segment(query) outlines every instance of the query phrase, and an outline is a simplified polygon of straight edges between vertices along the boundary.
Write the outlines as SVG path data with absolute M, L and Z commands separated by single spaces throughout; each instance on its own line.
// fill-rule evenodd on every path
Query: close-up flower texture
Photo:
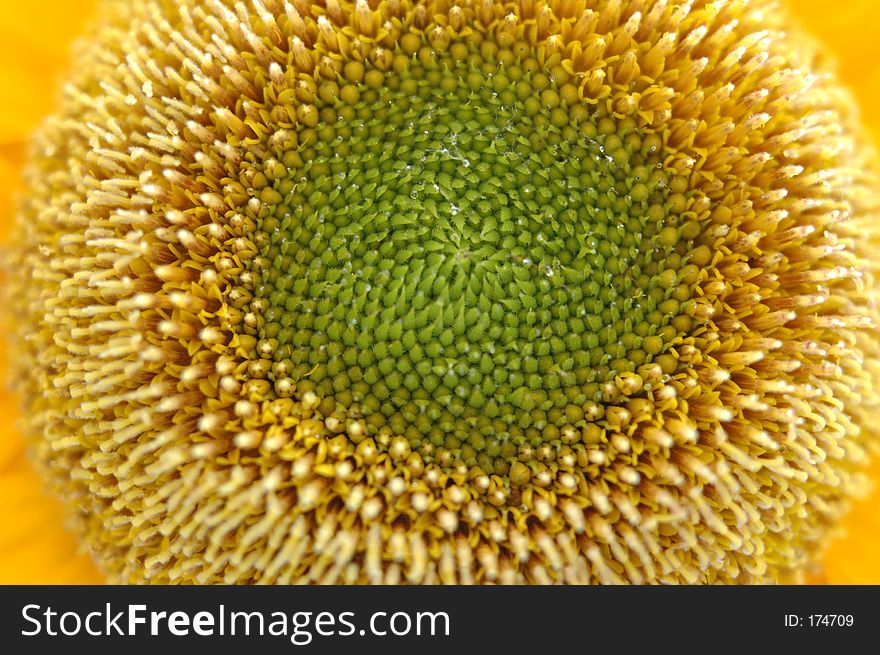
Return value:
M 874 143 L 880 129 L 878 2 L 749 0 L 151 0 L 68 2 L 3 3 L 0 122 L 5 352 L 0 453 L 0 582 L 446 584 L 877 582 L 880 578 L 879 467 L 871 459 L 880 448 L 880 176 Z

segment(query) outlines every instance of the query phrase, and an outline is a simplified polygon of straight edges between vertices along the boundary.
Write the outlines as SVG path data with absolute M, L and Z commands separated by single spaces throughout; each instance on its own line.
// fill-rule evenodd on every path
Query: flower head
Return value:
M 66 91 L 62 108 L 38 135 L 13 261 L 20 387 L 37 456 L 54 488 L 76 509 L 82 535 L 112 579 L 131 581 L 262 582 L 748 582 L 784 579 L 810 563 L 862 481 L 861 468 L 877 437 L 869 418 L 877 410 L 876 174 L 845 97 L 808 43 L 784 31 L 783 13 L 769 2 L 485 2 L 164 2 L 109 5 L 107 20 Z

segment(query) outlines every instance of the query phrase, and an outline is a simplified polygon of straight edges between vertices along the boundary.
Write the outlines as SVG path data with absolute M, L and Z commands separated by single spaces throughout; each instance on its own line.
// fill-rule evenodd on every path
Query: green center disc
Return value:
M 319 102 L 299 132 L 298 146 L 259 179 L 263 187 L 252 192 L 271 208 L 259 226 L 261 255 L 268 264 L 258 272 L 251 309 L 262 316 L 257 333 L 278 395 L 314 391 L 334 413 L 362 418 L 368 435 L 386 427 L 417 445 L 425 441 L 467 453 L 469 459 L 498 456 L 504 442 L 551 442 L 563 427 L 584 420 L 584 403 L 603 401 L 603 384 L 658 357 L 691 322 L 684 312 L 696 268 L 685 260 L 698 233 L 696 223 L 679 220 L 685 204 L 683 180 L 664 170 L 660 138 L 638 133 L 632 123 L 599 116 L 578 98 L 576 86 L 546 74 L 533 60 L 502 62 L 456 48 L 422 65 L 418 57 L 391 73 L 361 67 L 318 89 Z

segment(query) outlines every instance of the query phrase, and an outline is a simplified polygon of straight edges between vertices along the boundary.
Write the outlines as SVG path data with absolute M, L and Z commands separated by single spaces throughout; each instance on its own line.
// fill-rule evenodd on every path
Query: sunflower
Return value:
M 59 120 L 44 127 L 23 212 L 33 218 L 46 209 L 45 179 L 76 186 L 46 153 L 56 146 L 106 172 L 151 160 L 142 148 L 100 148 L 126 136 L 111 114 L 137 106 L 145 124 L 157 117 L 182 122 L 187 131 L 148 137 L 157 150 L 192 153 L 219 134 L 228 145 L 195 153 L 198 175 L 170 155 L 158 162 L 167 181 L 138 187 L 169 220 L 171 230 L 129 213 L 126 221 L 155 232 L 140 246 L 93 227 L 90 238 L 119 253 L 128 273 L 151 270 L 129 310 L 146 317 L 135 336 L 117 319 L 117 340 L 98 335 L 92 308 L 117 296 L 130 277 L 96 274 L 98 292 L 58 286 L 62 316 L 37 357 L 20 326 L 7 326 L 23 349 L 13 366 L 26 394 L 27 426 L 52 434 L 52 449 L 37 443 L 36 458 L 54 489 L 84 509 L 66 532 L 65 516 L 29 466 L 22 437 L 10 431 L 0 443 L 2 582 L 84 582 L 128 580 L 250 581 L 315 576 L 314 580 L 696 581 L 710 561 L 707 581 L 785 580 L 809 563 L 842 503 L 829 479 L 855 491 L 860 481 L 842 455 L 862 452 L 856 441 L 826 448 L 835 470 L 822 466 L 793 439 L 786 455 L 761 428 L 790 421 L 796 411 L 846 432 L 872 407 L 833 383 L 777 378 L 769 395 L 794 394 L 790 410 L 766 410 L 755 378 L 789 360 L 763 357 L 765 350 L 785 350 L 784 337 L 801 339 L 816 379 L 845 375 L 867 395 L 871 385 L 846 359 L 876 348 L 861 332 L 864 297 L 833 277 L 851 260 L 814 272 L 778 269 L 793 288 L 828 282 L 814 295 L 763 297 L 769 312 L 744 319 L 754 334 L 725 341 L 772 274 L 715 256 L 707 243 L 749 248 L 704 225 L 729 220 L 731 207 L 711 208 L 712 177 L 694 188 L 685 174 L 697 153 L 726 175 L 734 156 L 719 144 L 737 127 L 728 121 L 688 139 L 698 120 L 667 129 L 669 88 L 649 84 L 633 95 L 619 91 L 639 76 L 659 76 L 675 40 L 659 36 L 641 50 L 628 45 L 643 25 L 672 20 L 662 8 L 635 14 L 576 2 L 524 3 L 515 11 L 498 3 L 430 3 L 437 16 L 412 3 L 331 2 L 309 15 L 304 3 L 284 4 L 285 21 L 272 18 L 277 2 L 254 2 L 250 18 L 217 4 L 179 12 L 160 2 L 126 13 L 108 2 L 102 57 L 82 56 L 103 72 L 105 98 L 93 105 L 69 91 L 63 111 L 90 122 L 84 147 L 76 126 Z M 49 110 L 48 79 L 64 68 L 68 44 L 95 8 L 52 1 L 7 8 L 0 128 L 0 167 L 14 180 L 36 119 Z M 857 29 L 880 16 L 874 2 L 853 2 L 829 16 L 823 2 L 799 0 L 792 14 L 816 34 L 871 117 L 879 107 L 871 35 Z M 830 583 L 880 580 L 877 493 L 855 505 L 813 575 Z M 167 39 L 193 81 L 128 60 L 130 78 L 113 82 L 113 56 Z M 742 66 L 761 68 L 763 40 L 745 43 L 722 60 L 674 60 L 684 77 L 752 53 Z M 732 14 L 710 4 L 688 18 L 695 34 L 713 20 L 715 45 L 737 30 Z M 10 260 L 51 286 L 54 277 L 38 262 L 42 247 L 19 235 Z M 144 367 L 124 360 L 94 370 L 102 356 L 75 342 L 88 332 L 99 349 L 142 348 Z M 585 47 L 568 61 L 592 62 L 604 49 L 611 73 L 563 65 L 559 50 L 580 29 Z M 768 239 L 781 252 L 807 243 L 810 225 L 786 226 Z M 677 498 L 664 491 L 662 478 L 682 474 L 663 460 L 673 447 L 691 493 Z M 699 89 L 676 102 L 721 105 L 733 90 L 723 85 L 706 98 Z M 764 183 L 788 184 L 804 167 L 792 165 L 758 175 Z M 283 34 L 292 36 L 288 72 L 269 62 Z M 153 97 L 157 79 L 192 98 L 193 105 Z M 10 296 L 28 310 L 45 299 L 18 282 Z M 801 251 L 836 261 L 831 241 L 813 240 Z M 421 232 L 411 210 L 416 204 L 436 217 L 434 231 Z M 802 341 L 809 330 L 838 330 L 841 342 Z M 717 317 L 705 298 L 722 293 L 731 317 Z M 756 513 L 791 508 L 797 527 Z M 830 348 L 846 370 L 830 374 L 820 361 Z M 709 526 L 700 533 L 671 517 L 681 512 Z M 742 123 L 759 132 L 773 117 L 754 113 Z M 213 125 L 203 113 L 205 93 L 220 104 Z M 11 426 L 16 404 L 4 390 L 0 408 Z M 821 129 L 820 156 L 842 145 Z M 96 86 L 87 69 L 75 75 L 74 89 Z M 213 45 L 196 54 L 203 29 L 216 30 Z M 747 274 L 753 282 L 731 290 L 724 279 Z M 834 90 L 812 109 L 840 108 Z M 89 252 L 75 237 L 56 253 Z M 604 482 L 590 486 L 574 474 L 585 468 Z M 549 231 L 527 219 L 548 209 Z M 155 401 L 171 376 L 179 393 Z M 232 161 L 239 180 L 216 184 Z M 111 184 L 96 204 L 120 202 Z M 788 134 L 767 130 L 781 154 Z M 141 422 L 163 428 L 140 442 Z M 44 367 L 53 387 L 23 369 Z M 144 29 L 129 37 L 125 27 L 131 15 Z M 346 286 L 339 277 L 353 269 L 362 280 Z M 826 308 L 797 317 L 802 302 Z M 63 384 L 84 401 L 74 409 Z M 720 447 L 726 458 L 720 465 L 708 448 Z M 2 197 L 4 218 L 12 214 L 11 198 Z M 732 553 L 767 548 L 766 557 Z M 736 163 L 752 175 L 755 159 Z M 803 513 L 807 493 L 817 516 Z M 820 396 L 817 415 L 805 405 Z

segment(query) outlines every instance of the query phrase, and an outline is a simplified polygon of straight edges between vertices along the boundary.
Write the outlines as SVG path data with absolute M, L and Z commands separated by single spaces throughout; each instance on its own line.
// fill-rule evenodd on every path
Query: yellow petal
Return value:
M 880 23 L 880 3 L 875 0 L 847 0 L 830 4 L 828 0 L 787 0 L 793 13 L 804 28 L 826 46 L 836 61 L 840 79 L 854 91 L 865 123 L 872 133 L 876 142 L 880 143 L 880 63 L 877 27 Z
M 4 0 L 0 25 L 0 182 L 0 248 L 8 237 L 13 201 L 28 134 L 52 107 L 58 78 L 66 64 L 71 41 L 79 32 L 96 4 L 91 0 L 44 0 L 23 3 Z M 6 387 L 7 355 L 5 342 L 0 344 L 0 458 L 0 583 L 79 584 L 97 583 L 103 581 L 91 560 L 80 552 L 77 540 L 63 525 L 63 511 L 59 503 L 44 493 L 42 481 L 24 456 L 24 441 L 14 427 L 17 422 L 17 403 Z
M 836 62 L 839 75 L 854 93 L 859 105 L 863 122 L 870 131 L 876 143 L 880 146 L 880 63 L 877 27 L 880 23 L 880 3 L 875 0 L 848 0 L 834 4 L 830 11 L 828 0 L 788 0 L 791 9 L 803 27 L 825 45 Z M 844 536 L 833 543 L 824 558 L 824 581 L 833 584 L 880 584 L 880 473 L 880 462 L 876 462 L 872 472 L 875 488 L 871 496 L 857 504 L 844 523 Z
M 41 0 L 37 2 L 13 2 L 5 0 L 0 28 L 0 181 L 0 244 L 6 241 L 11 205 L 11 193 L 26 136 L 53 105 L 55 81 L 66 62 L 70 42 L 93 10 L 94 0 Z M 88 558 L 76 554 L 76 541 L 62 526 L 62 513 L 57 503 L 43 495 L 41 482 L 23 457 L 23 441 L 10 427 L 14 422 L 14 403 L 4 389 L 0 391 L 0 523 L 0 583 L 86 583 L 101 580 Z M 880 3 L 875 0 L 848 0 L 836 3 L 830 12 L 828 0 L 789 0 L 794 12 L 806 28 L 826 44 L 838 60 L 841 78 L 855 90 L 865 121 L 880 144 L 880 60 L 878 53 L 876 25 L 880 25 Z M 880 583 L 880 487 L 872 496 L 858 504 L 844 525 L 848 536 L 833 543 L 825 559 L 824 577 L 830 583 Z M 5 375 L 6 361 L 0 353 L 0 375 Z M 874 466 L 874 479 L 880 482 L 880 464 Z
M 63 528 L 63 511 L 56 501 L 47 497 L 42 490 L 42 481 L 31 468 L 25 458 L 20 454 L 0 472 L 0 533 L 0 584 L 96 584 L 102 581 L 92 562 L 79 551 L 80 547 L 75 536 Z M 3 435 L 4 441 L 11 435 Z
M 880 462 L 875 462 L 872 472 L 874 483 L 874 491 L 869 497 L 856 504 L 844 522 L 844 536 L 832 543 L 824 559 L 824 580 L 830 584 L 880 584 L 880 506 Z
M 0 143 L 25 137 L 51 108 L 55 98 L 56 81 L 67 62 L 70 45 L 94 10 L 95 0 L 41 0 L 34 2 L 14 2 L 4 0 L 0 25 Z

